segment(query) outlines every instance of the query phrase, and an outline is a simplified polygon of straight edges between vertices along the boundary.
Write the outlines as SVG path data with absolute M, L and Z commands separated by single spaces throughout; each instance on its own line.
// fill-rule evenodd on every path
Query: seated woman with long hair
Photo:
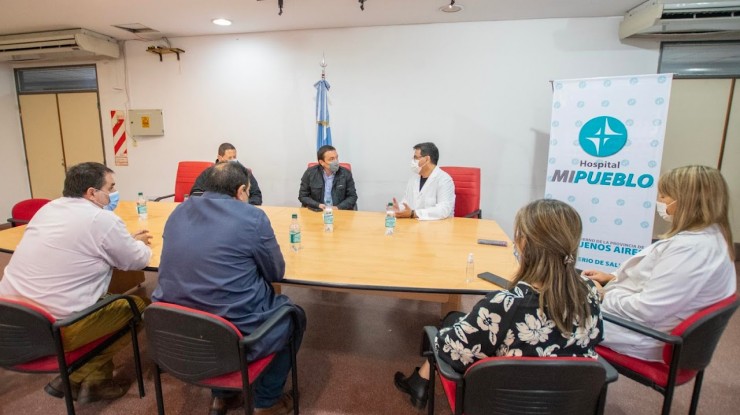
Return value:
M 518 211 L 515 219 L 514 248 L 521 264 L 508 290 L 492 291 L 475 305 L 469 314 L 451 313 L 445 320 L 434 345 L 441 358 L 462 374 L 475 361 L 492 356 L 584 356 L 596 358 L 594 347 L 602 338 L 603 331 L 598 294 L 594 283 L 579 276 L 574 266 L 582 230 L 581 220 L 577 212 L 567 204 L 556 200 L 536 200 Z M 427 362 L 407 377 L 401 371 L 395 374 L 394 383 L 399 390 L 410 395 L 412 404 L 420 409 L 426 405 L 429 367 Z
M 624 262 L 611 274 L 586 269 L 583 274 L 604 286 L 603 311 L 667 333 L 692 314 L 733 294 L 736 290 L 736 273 L 734 265 L 734 249 L 728 217 L 729 194 L 726 182 L 718 170 L 704 166 L 685 166 L 667 172 L 659 178 L 657 210 L 660 216 L 671 224 L 670 230 L 659 240 Z M 613 324 L 606 323 L 604 345 L 618 352 L 645 360 L 662 361 L 663 343 Z

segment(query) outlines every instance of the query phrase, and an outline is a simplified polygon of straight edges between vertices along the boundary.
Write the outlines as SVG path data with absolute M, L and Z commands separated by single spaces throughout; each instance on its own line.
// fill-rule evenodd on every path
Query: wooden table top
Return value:
M 468 284 L 464 279 L 468 253 L 474 253 L 476 274 L 487 270 L 511 280 L 518 266 L 512 254 L 511 241 L 495 221 L 489 220 L 454 218 L 438 221 L 425 221 L 398 219 L 394 236 L 384 236 L 385 213 L 381 212 L 349 211 L 334 211 L 334 233 L 324 233 L 322 214 L 304 208 L 260 206 L 269 217 L 286 262 L 285 283 L 342 288 L 393 291 L 436 293 L 481 294 L 499 287 L 477 278 Z M 130 233 L 146 227 L 153 236 L 151 246 L 153 253 L 148 270 L 158 270 L 162 245 L 162 234 L 166 220 L 178 204 L 170 202 L 148 202 L 148 219 L 145 224 L 138 221 L 135 202 L 121 202 L 115 212 L 124 220 Z M 0 231 L 0 251 L 12 253 L 22 237 L 25 226 Z M 302 249 L 296 253 L 290 248 L 288 231 L 292 213 L 297 213 L 302 232 Z M 504 240 L 509 243 L 507 247 L 476 244 L 479 238 Z

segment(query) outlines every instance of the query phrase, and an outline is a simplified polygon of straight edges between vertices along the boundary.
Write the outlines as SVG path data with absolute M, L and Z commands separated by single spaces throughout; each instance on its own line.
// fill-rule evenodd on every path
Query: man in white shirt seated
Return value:
M 94 304 L 106 294 L 111 278 L 113 267 L 123 270 L 141 270 L 148 264 L 152 252 L 148 246 L 151 237 L 146 230 L 130 235 L 123 221 L 111 211 L 104 209 L 113 205 L 112 200 L 117 200 L 113 171 L 100 163 L 88 162 L 71 167 L 66 175 L 62 197 L 49 203 L 39 210 L 31 220 L 0 281 L 0 296 L 20 298 L 40 305 L 56 319 L 63 319 Z M 114 364 L 112 360 L 115 354 L 130 342 L 130 336 L 124 336 L 69 376 L 74 399 L 83 402 L 115 399 L 125 394 L 131 384 L 130 380 L 113 379 Z M 131 309 L 126 301 L 119 299 L 86 318 L 61 330 L 65 350 L 71 351 L 120 328 L 127 324 L 131 317 Z M 46 392 L 58 398 L 64 398 L 62 379 L 58 376 L 45 387 Z M 133 297 L 140 311 L 147 305 L 142 299 Z
M 410 165 L 414 175 L 409 179 L 404 197 L 400 204 L 393 198 L 397 218 L 417 218 L 421 220 L 438 220 L 454 216 L 455 196 L 455 190 L 454 183 L 450 175 L 437 167 L 439 156 L 439 151 L 435 144 L 430 142 L 414 145 L 414 155 Z

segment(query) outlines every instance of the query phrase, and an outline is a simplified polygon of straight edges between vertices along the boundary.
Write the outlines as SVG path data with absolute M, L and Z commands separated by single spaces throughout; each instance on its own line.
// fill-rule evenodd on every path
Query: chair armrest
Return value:
M 54 327 L 57 328 L 66 327 L 77 322 L 117 300 L 125 299 L 128 303 L 133 315 L 134 321 L 138 323 L 141 319 L 141 315 L 133 299 L 128 296 L 116 294 L 116 295 L 107 296 L 102 300 L 81 311 L 74 313 L 69 316 L 54 323 Z
M 17 226 L 25 224 L 28 224 L 29 222 L 28 220 L 24 220 L 11 218 L 8 218 L 7 221 L 8 222 L 12 224 L 12 226 Z
M 482 210 L 480 209 L 478 209 L 464 216 L 466 218 L 476 218 L 481 219 L 482 217 Z
M 675 336 L 662 332 L 653 329 L 640 324 L 608 313 L 602 312 L 603 319 L 606 321 L 628 329 L 668 344 L 681 344 L 683 340 L 681 337 Z
M 174 194 L 168 194 L 170 195 L 161 196 L 153 199 L 151 200 L 157 202 L 168 198 L 173 197 L 176 195 Z
M 298 328 L 299 320 L 298 310 L 293 305 L 283 305 L 268 319 L 254 331 L 240 340 L 240 344 L 246 352 L 266 335 L 269 331 L 274 330 L 277 325 L 287 318 L 290 318 L 293 324 L 293 328 L 294 332 Z
M 432 356 L 437 367 L 437 371 L 446 378 L 457 383 L 462 383 L 463 375 L 457 372 L 447 363 L 444 360 L 440 359 L 438 353 L 433 346 L 435 342 L 438 331 L 437 327 L 429 326 L 425 326 L 424 331 L 427 341 L 429 341 L 430 349 L 429 353 Z
M 606 373 L 605 383 L 609 384 L 617 380 L 619 375 L 618 371 L 607 361 L 603 357 L 599 356 L 597 360 L 605 367 Z

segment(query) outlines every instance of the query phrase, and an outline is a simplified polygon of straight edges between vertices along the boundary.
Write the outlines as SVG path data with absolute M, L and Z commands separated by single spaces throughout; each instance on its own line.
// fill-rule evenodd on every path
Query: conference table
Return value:
M 270 219 L 286 263 L 286 273 L 282 284 L 313 287 L 329 290 L 359 292 L 442 303 L 441 315 L 460 308 L 460 294 L 484 294 L 500 287 L 478 278 L 466 282 L 466 263 L 469 252 L 475 256 L 475 274 L 487 271 L 511 280 L 518 266 L 512 253 L 511 240 L 494 220 L 454 218 L 436 221 L 421 221 L 414 219 L 397 219 L 394 235 L 385 235 L 385 212 L 334 210 L 334 232 L 324 232 L 322 213 L 294 207 L 259 206 Z M 123 201 L 114 212 L 122 218 L 131 233 L 146 228 L 153 236 L 151 243 L 152 257 L 146 270 L 158 271 L 163 242 L 162 236 L 166 220 L 179 203 L 167 202 L 148 202 L 148 217 L 145 222 L 138 219 L 135 202 Z M 25 226 L 0 231 L 0 251 L 12 253 L 22 237 Z M 292 214 L 297 214 L 302 233 L 301 249 L 295 252 L 289 244 L 289 227 Z M 507 247 L 477 244 L 478 239 L 490 239 L 507 241 Z

